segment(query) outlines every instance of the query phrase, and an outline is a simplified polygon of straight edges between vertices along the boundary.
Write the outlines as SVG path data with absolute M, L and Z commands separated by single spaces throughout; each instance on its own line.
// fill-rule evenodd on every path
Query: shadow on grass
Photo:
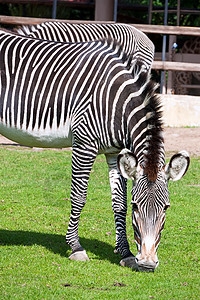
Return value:
M 67 257 L 66 251 L 69 250 L 69 246 L 65 244 L 65 236 L 56 234 L 41 233 L 30 231 L 18 231 L 0 230 L 0 246 L 16 246 L 20 245 L 25 246 L 40 245 L 48 249 L 56 254 L 60 254 L 62 256 Z M 112 263 L 119 264 L 120 259 L 119 255 L 114 254 L 114 247 L 113 247 L 107 243 L 94 239 L 80 238 L 80 242 L 84 249 L 91 252 L 97 256 L 97 259 L 104 260 L 108 260 Z

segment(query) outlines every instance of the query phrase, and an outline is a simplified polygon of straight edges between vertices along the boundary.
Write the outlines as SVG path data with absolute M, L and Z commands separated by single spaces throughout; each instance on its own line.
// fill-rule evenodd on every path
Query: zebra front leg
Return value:
M 118 154 L 106 154 L 106 157 L 107 163 L 109 167 L 109 176 L 111 189 L 112 199 L 112 207 L 114 214 L 116 234 L 116 243 L 115 252 L 121 254 L 122 258 L 132 256 L 132 253 L 130 251 L 126 233 L 126 225 L 127 203 L 127 180 L 121 176 L 117 166 L 117 158 Z
M 124 267 L 129 267 L 133 269 L 136 269 L 135 257 L 134 257 L 129 248 L 129 245 L 127 240 L 126 229 L 126 225 L 127 203 L 127 180 L 121 176 L 117 166 L 117 158 L 118 154 L 107 154 L 106 157 L 107 163 L 109 167 L 109 176 L 111 189 L 112 199 L 112 206 L 114 214 L 115 223 L 116 237 L 116 242 L 115 253 L 120 253 L 122 257 L 121 262 L 120 260 L 120 265 Z
M 66 237 L 66 241 L 72 249 L 72 254 L 68 257 L 72 260 L 76 260 L 83 261 L 89 260 L 86 252 L 81 245 L 79 241 L 78 228 L 79 224 L 79 220 L 81 212 L 86 202 L 87 193 L 87 189 L 89 177 L 93 164 L 97 154 L 97 149 L 92 149 L 91 146 L 89 150 L 84 144 L 79 146 L 73 146 L 72 161 L 72 173 L 71 196 L 71 214 Z

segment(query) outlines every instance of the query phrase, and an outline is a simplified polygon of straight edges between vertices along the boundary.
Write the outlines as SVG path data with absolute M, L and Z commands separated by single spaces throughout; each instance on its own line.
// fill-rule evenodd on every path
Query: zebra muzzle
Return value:
M 138 253 L 135 258 L 136 263 L 139 271 L 145 271 L 149 272 L 150 271 L 154 271 L 156 267 L 157 267 L 159 263 L 157 255 L 155 246 L 154 244 L 149 248 L 146 247 L 145 243 L 143 243 L 141 249 L 141 253 Z

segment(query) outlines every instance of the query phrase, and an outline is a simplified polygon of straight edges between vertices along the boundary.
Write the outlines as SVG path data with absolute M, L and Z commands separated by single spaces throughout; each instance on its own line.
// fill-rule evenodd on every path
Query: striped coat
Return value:
M 82 42 L 98 40 L 104 38 L 111 38 L 116 40 L 122 47 L 123 51 L 132 57 L 132 63 L 134 64 L 140 62 L 143 66 L 144 70 L 149 71 L 151 67 L 154 57 L 154 46 L 150 39 L 143 33 L 131 25 L 118 23 L 114 24 L 110 23 L 106 24 L 77 24 L 57 22 L 44 22 L 46 23 L 39 24 L 35 26 L 25 26 L 19 29 L 18 28 L 18 33 L 41 39 L 54 41 L 67 42 Z
M 169 164 L 165 165 L 165 157 L 162 133 L 162 122 L 160 110 L 160 100 L 155 93 L 156 85 L 150 81 L 149 74 L 144 69 L 142 64 L 137 61 L 133 69 L 132 58 L 126 54 L 114 40 L 103 40 L 81 43 L 66 43 L 46 41 L 16 34 L 0 29 L 0 133 L 7 137 L 24 145 L 40 147 L 62 147 L 73 146 L 72 157 L 71 214 L 66 239 L 72 250 L 70 259 L 77 260 L 88 260 L 88 256 L 79 241 L 78 228 L 81 211 L 86 201 L 88 181 L 92 166 L 98 153 L 104 153 L 108 164 L 116 232 L 116 243 L 115 252 L 120 253 L 122 257 L 121 265 L 146 271 L 153 270 L 158 266 L 157 250 L 165 221 L 165 212 L 169 204 L 169 195 L 167 185 L 169 179 L 178 180 L 186 173 L 189 163 L 189 157 L 186 151 L 178 153 L 171 158 Z M 138 251 L 136 258 L 130 251 L 126 233 L 126 217 L 127 209 L 126 186 L 126 179 L 131 179 L 135 182 L 132 194 L 133 213 L 132 213 L 133 225 Z

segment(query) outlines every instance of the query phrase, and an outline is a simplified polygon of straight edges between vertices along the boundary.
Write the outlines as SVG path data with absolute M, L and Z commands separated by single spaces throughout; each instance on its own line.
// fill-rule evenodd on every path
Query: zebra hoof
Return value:
M 81 251 L 79 251 L 72 253 L 69 257 L 70 260 L 81 261 L 89 261 L 89 260 L 88 256 L 85 250 Z
M 114 249 L 114 253 L 117 254 L 119 254 L 118 250 Z
M 123 267 L 128 267 L 133 269 L 134 270 L 138 270 L 138 267 L 135 260 L 135 256 L 130 256 L 126 258 L 124 258 L 120 261 L 120 265 Z

